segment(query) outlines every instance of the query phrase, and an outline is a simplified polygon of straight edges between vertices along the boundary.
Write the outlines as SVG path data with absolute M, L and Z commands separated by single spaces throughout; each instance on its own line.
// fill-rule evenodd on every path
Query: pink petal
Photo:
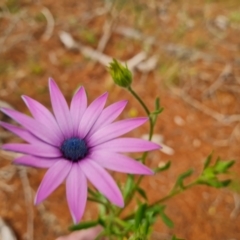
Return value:
M 58 136 L 60 141 L 63 141 L 63 135 L 55 119 L 50 111 L 41 104 L 35 100 L 27 96 L 22 96 L 23 99 L 34 118 L 41 123 L 48 126 L 54 133 L 54 134 Z
M 59 146 L 61 143 L 60 139 L 59 141 L 59 136 L 55 134 L 52 130 L 50 126 L 41 124 L 41 123 L 33 119 L 26 115 L 11 109 L 2 108 L 1 111 L 7 115 L 12 118 L 20 124 L 30 132 L 42 140 L 56 146 Z
M 88 142 L 89 146 L 95 146 L 102 143 L 110 140 L 120 136 L 136 128 L 145 123 L 148 119 L 149 118 L 132 118 L 134 119 L 129 119 L 116 122 L 99 129 L 99 130 L 94 133 L 90 138 Z
M 74 133 L 77 133 L 79 126 L 79 124 L 84 113 L 87 108 L 87 98 L 86 93 L 84 87 L 81 87 L 75 94 L 71 102 L 70 108 L 70 112 L 72 119 L 73 125 L 73 129 Z
M 49 168 L 44 177 L 40 185 L 36 194 L 35 200 L 35 204 L 39 204 L 41 202 L 49 196 L 65 179 L 68 175 L 72 167 L 72 163 L 69 161 L 64 160 L 60 160 L 54 164 L 51 168 Z
M 62 154 L 58 148 L 53 147 L 53 146 L 42 143 L 40 143 L 36 145 L 29 144 L 13 143 L 9 143 L 11 144 L 6 144 L 2 145 L 2 149 L 12 151 L 28 154 L 41 157 L 46 157 L 50 158 L 61 157 L 62 155 Z
M 93 147 L 92 149 L 91 147 L 91 152 L 98 150 L 105 150 L 113 152 L 142 152 L 154 150 L 161 148 L 159 145 L 149 141 L 135 138 L 117 138 L 119 139 L 114 139 L 112 140 Z
M 81 161 L 80 160 L 79 164 L 82 170 L 91 183 L 104 195 L 108 198 L 111 202 L 120 207 L 124 207 L 124 201 L 121 192 L 113 179 L 110 174 L 99 165 L 92 160 L 88 159 L 85 159 Z
M 60 160 L 58 159 L 47 159 L 35 157 L 33 156 L 26 155 L 15 159 L 13 162 L 14 163 L 18 165 L 22 165 L 27 166 L 39 168 L 49 168 L 57 162 Z
M 78 133 L 80 138 L 84 138 L 87 135 L 91 128 L 94 124 L 101 113 L 103 109 L 107 99 L 108 94 L 106 93 L 105 93 L 93 101 L 86 110 L 82 118 L 79 126 Z
M 1 126 L 15 134 L 22 138 L 24 140 L 30 143 L 41 143 L 43 142 L 28 131 L 22 128 L 18 127 L 14 125 L 3 122 L 0 122 L 0 126 Z
M 98 152 L 93 152 L 89 157 L 101 166 L 108 169 L 115 171 L 127 173 L 132 174 L 137 174 L 152 175 L 153 171 L 141 163 L 129 157 L 116 153 L 109 152 L 105 151 L 96 151 Z
M 67 138 L 68 138 L 72 137 L 73 133 L 73 127 L 69 109 L 66 101 L 62 93 L 55 82 L 51 77 L 49 80 L 49 84 L 50 94 L 53 111 L 59 126 L 62 131 L 63 135 Z
M 127 103 L 127 101 L 119 101 L 109 106 L 104 109 L 103 110 L 101 114 L 91 129 L 88 135 L 90 136 L 91 135 L 100 128 L 101 128 L 113 122 L 121 113 L 125 107 Z
M 70 173 L 69 174 L 66 181 L 66 185 L 67 199 L 70 211 L 75 224 L 79 222 L 83 215 L 86 206 L 87 194 L 88 193 L 87 188 L 87 180 L 78 163 L 74 163 Z

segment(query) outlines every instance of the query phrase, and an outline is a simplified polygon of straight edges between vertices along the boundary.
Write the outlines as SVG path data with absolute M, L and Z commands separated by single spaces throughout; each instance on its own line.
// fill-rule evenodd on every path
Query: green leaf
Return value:
M 166 206 L 162 206 L 162 212 L 161 210 L 160 215 L 163 221 L 169 228 L 173 228 L 174 226 L 174 224 L 172 220 L 166 215 L 164 211 Z
M 162 111 L 163 113 L 164 108 L 159 108 L 161 109 L 156 110 L 151 113 L 153 115 L 159 115 Z
M 235 161 L 231 160 L 233 161 L 223 161 L 219 159 L 221 158 L 218 158 L 214 166 L 214 170 L 217 174 L 220 173 L 226 173 L 229 168 L 234 165 Z
M 150 114 L 154 115 L 158 115 L 165 109 L 162 107 L 160 107 L 160 99 L 158 98 L 156 98 L 155 103 L 155 110 Z
M 129 174 L 128 175 L 127 180 L 123 190 L 123 194 L 124 198 L 125 199 L 132 190 L 134 182 L 134 178 L 133 175 Z
M 146 219 L 150 225 L 153 225 L 155 223 L 156 219 L 156 218 L 159 214 L 159 211 L 157 210 L 153 211 L 155 210 L 152 210 L 152 207 L 150 210 L 148 209 L 145 215 L 146 215 Z M 160 206 L 158 205 L 157 205 L 158 207 Z
M 199 179 L 197 182 L 200 184 L 211 186 L 217 188 L 227 187 L 231 182 L 231 180 L 230 179 L 222 181 L 220 181 L 216 178 L 212 178 L 214 179 Z
M 206 169 L 209 165 L 212 159 L 212 157 L 213 153 L 211 153 L 206 159 L 206 161 L 204 163 L 204 169 Z
M 205 169 L 201 176 L 204 178 L 208 179 L 213 178 L 217 177 L 216 176 L 216 174 L 214 172 L 214 168 L 213 167 L 209 167 Z
M 83 222 L 76 225 L 73 225 L 69 227 L 69 229 L 70 231 L 74 231 L 84 229 L 90 228 L 95 226 L 99 224 L 99 221 L 90 221 L 88 222 Z
M 193 171 L 194 170 L 190 169 L 184 173 L 181 174 L 178 178 L 174 187 L 174 189 L 178 188 L 179 186 L 182 190 L 183 189 L 185 188 L 183 183 L 184 179 L 192 175 Z
M 99 225 L 103 226 L 105 229 L 106 225 L 106 224 L 104 220 L 100 217 L 99 217 L 98 221 Z
M 155 104 L 155 108 L 157 111 L 160 107 L 160 101 L 159 96 L 157 99 L 156 97 Z
M 148 234 L 150 225 L 148 220 L 147 220 L 143 222 L 142 227 L 143 234 L 146 235 Z
M 171 161 L 169 161 L 163 166 L 159 167 L 155 169 L 154 170 L 155 173 L 161 172 L 169 169 L 171 165 Z
M 146 200 L 148 200 L 147 197 L 146 193 L 143 189 L 138 187 L 137 190 L 138 193 Z
M 147 204 L 141 204 L 138 208 L 138 209 L 135 215 L 135 229 L 136 231 L 139 227 L 141 223 L 141 222 L 143 219 L 145 215 L 146 207 L 147 209 Z
M 219 180 L 217 175 L 220 174 L 227 173 L 228 169 L 233 166 L 233 164 L 236 162 L 232 160 L 230 161 L 224 161 L 222 160 L 218 157 L 214 165 L 210 167 L 210 163 L 212 158 L 212 154 L 210 154 L 206 160 L 202 174 L 197 180 L 198 183 L 210 186 L 217 188 L 220 188 L 228 186 L 230 184 L 231 180 L 229 179 L 221 181 Z
M 147 222 L 145 220 L 143 223 L 139 225 L 138 229 L 134 230 L 134 232 L 129 239 L 130 240 L 147 240 L 148 238 L 147 236 L 149 232 L 149 224 L 145 223 Z M 126 239 L 125 237 L 124 239 Z
M 232 180 L 228 179 L 227 180 L 221 181 L 221 185 L 223 185 L 220 187 L 226 187 L 230 185 L 228 184 L 230 184 Z
M 157 215 L 160 216 L 163 221 L 167 226 L 171 228 L 174 227 L 174 224 L 172 220 L 166 215 L 164 211 L 165 211 L 166 206 L 164 205 L 156 205 L 152 207 L 151 207 L 149 212 L 147 214 L 149 220 L 149 216 L 150 218 L 150 225 L 151 223 L 151 219 L 155 219 L 155 218 Z

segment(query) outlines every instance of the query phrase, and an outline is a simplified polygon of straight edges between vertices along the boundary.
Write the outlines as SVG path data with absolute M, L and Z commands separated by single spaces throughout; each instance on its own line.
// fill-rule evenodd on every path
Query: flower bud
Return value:
M 115 83 L 116 84 L 122 87 L 127 88 L 131 86 L 132 80 L 132 75 L 131 71 L 126 67 L 128 66 L 124 66 L 121 64 L 115 59 L 113 59 L 113 60 L 110 64 L 109 69 L 108 67 L 110 74 L 111 75 Z

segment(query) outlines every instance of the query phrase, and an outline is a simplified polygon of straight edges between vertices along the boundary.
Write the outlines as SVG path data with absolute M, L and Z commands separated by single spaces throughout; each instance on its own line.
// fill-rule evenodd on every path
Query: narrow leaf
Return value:
M 97 221 L 91 221 L 87 222 L 83 222 L 76 225 L 73 225 L 69 227 L 70 232 L 71 231 L 74 231 L 84 229 L 90 228 L 95 226 L 99 224 L 99 222 Z
M 224 161 L 218 160 L 214 166 L 214 171 L 217 173 L 226 173 L 226 172 L 230 167 L 234 165 L 235 161 Z
M 146 200 L 148 200 L 147 197 L 146 192 L 141 188 L 137 188 L 137 192 Z
M 133 185 L 134 183 L 134 179 L 133 175 L 129 174 L 128 175 L 127 180 L 123 190 L 123 195 L 125 200 L 127 195 L 128 197 L 128 195 L 132 190 Z
M 163 221 L 169 228 L 173 228 L 174 226 L 174 224 L 172 220 L 162 211 L 160 214 L 161 217 Z
M 178 178 L 174 187 L 174 189 L 178 187 L 181 187 L 179 188 L 183 189 L 185 188 L 183 183 L 184 179 L 192 175 L 193 171 L 194 170 L 190 169 L 184 173 L 181 174 Z
M 157 99 L 156 97 L 155 104 L 155 108 L 157 111 L 160 107 L 160 101 L 159 96 Z
M 148 204 L 141 204 L 138 209 L 135 215 L 135 230 L 136 230 L 138 229 L 140 225 L 142 220 L 143 220 L 145 213 L 147 205 Z
M 161 172 L 169 169 L 171 165 L 171 161 L 169 161 L 163 166 L 159 167 L 155 169 L 154 170 L 155 173 Z
M 212 157 L 213 153 L 211 153 L 206 159 L 204 163 L 204 169 L 206 169 L 209 165 L 212 159 Z

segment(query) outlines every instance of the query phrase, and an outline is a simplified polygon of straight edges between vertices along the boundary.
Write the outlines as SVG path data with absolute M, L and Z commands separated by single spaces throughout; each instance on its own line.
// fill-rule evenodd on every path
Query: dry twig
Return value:
M 54 28 L 55 22 L 53 16 L 48 8 L 44 7 L 41 12 L 42 12 L 42 13 L 45 17 L 47 21 L 47 26 L 43 35 L 42 36 L 43 41 L 47 41 L 51 38 Z
M 209 96 L 213 94 L 223 83 L 232 73 L 232 65 L 230 64 L 226 64 L 226 65 L 223 70 L 220 74 L 216 81 L 202 94 L 205 96 Z
M 154 37 L 150 36 L 146 36 L 144 35 L 140 32 L 133 28 L 125 27 L 121 26 L 117 28 L 116 27 L 115 32 L 124 36 L 130 38 L 141 41 L 145 44 L 148 45 L 155 45 L 160 48 L 167 52 L 167 53 L 175 55 L 177 58 L 182 59 L 188 59 L 192 61 L 197 61 L 195 60 L 201 59 L 209 61 L 212 60 L 219 59 L 219 57 L 213 56 L 199 51 L 195 49 L 191 49 L 181 45 L 172 43 L 164 44 L 165 43 L 159 44 L 159 42 Z
M 32 205 L 32 194 L 31 189 L 28 178 L 26 168 L 24 167 L 18 167 L 18 171 L 23 188 L 24 191 L 24 195 L 27 212 L 28 217 L 27 228 L 27 238 L 28 240 L 32 240 L 33 238 L 33 232 L 34 228 L 33 223 L 34 225 L 33 219 L 34 221 L 34 215 Z
M 233 193 L 233 197 L 235 205 L 234 208 L 231 213 L 230 216 L 231 219 L 234 219 L 239 215 L 240 211 L 240 197 L 239 193 Z
M 45 225 L 48 227 L 46 228 L 51 228 L 55 233 L 59 235 L 59 234 L 63 234 L 63 228 L 61 227 L 57 218 L 55 215 L 47 211 L 43 203 L 42 203 L 38 205 L 37 208 Z
M 225 115 L 215 111 L 215 110 L 209 108 L 200 102 L 195 99 L 194 99 L 179 89 L 172 89 L 172 92 L 179 97 L 184 100 L 184 101 L 205 114 L 224 124 L 228 124 L 234 122 L 239 122 L 240 120 L 240 115 L 238 114 L 229 115 Z
M 0 240 L 15 240 L 17 239 L 13 231 L 7 223 L 1 218 L 0 219 Z
M 89 57 L 94 60 L 98 61 L 100 63 L 105 66 L 108 66 L 111 61 L 112 61 L 112 57 L 109 56 L 91 48 L 83 45 L 80 43 L 75 41 L 72 36 L 69 33 L 62 31 L 60 32 L 59 33 L 59 37 L 61 41 L 67 49 L 72 50 L 77 50 L 81 52 L 84 56 Z M 145 52 L 140 52 L 130 59 L 126 61 L 128 68 L 133 71 L 139 63 L 146 59 L 147 56 Z M 120 61 L 122 64 L 124 63 Z
M 4 52 L 4 47 L 3 47 L 6 40 L 11 33 L 14 29 L 19 21 L 19 19 L 20 18 L 17 17 L 13 18 L 13 20 L 11 24 L 5 31 L 2 35 L 2 37 L 0 39 L 0 46 L 2 46 L 0 52 Z
M 32 240 L 33 238 L 33 220 L 34 214 L 33 216 L 32 202 L 32 198 L 31 189 L 28 178 L 27 173 L 25 168 L 23 167 L 18 166 L 18 167 L 9 165 L 2 169 L 1 169 L 0 176 L 1 178 L 1 172 L 3 174 L 2 177 L 4 177 L 10 179 L 12 178 L 16 171 L 16 169 L 18 169 L 18 173 L 20 177 L 20 181 L 21 180 L 24 192 L 25 202 L 28 216 L 27 231 L 27 238 L 28 240 Z M 22 154 L 15 153 L 2 150 L 0 150 L 0 155 L 4 156 L 4 158 L 11 160 L 22 155 Z M 8 170 L 7 171 L 7 176 L 6 173 L 5 168 Z M 9 173 L 9 169 L 11 170 Z

